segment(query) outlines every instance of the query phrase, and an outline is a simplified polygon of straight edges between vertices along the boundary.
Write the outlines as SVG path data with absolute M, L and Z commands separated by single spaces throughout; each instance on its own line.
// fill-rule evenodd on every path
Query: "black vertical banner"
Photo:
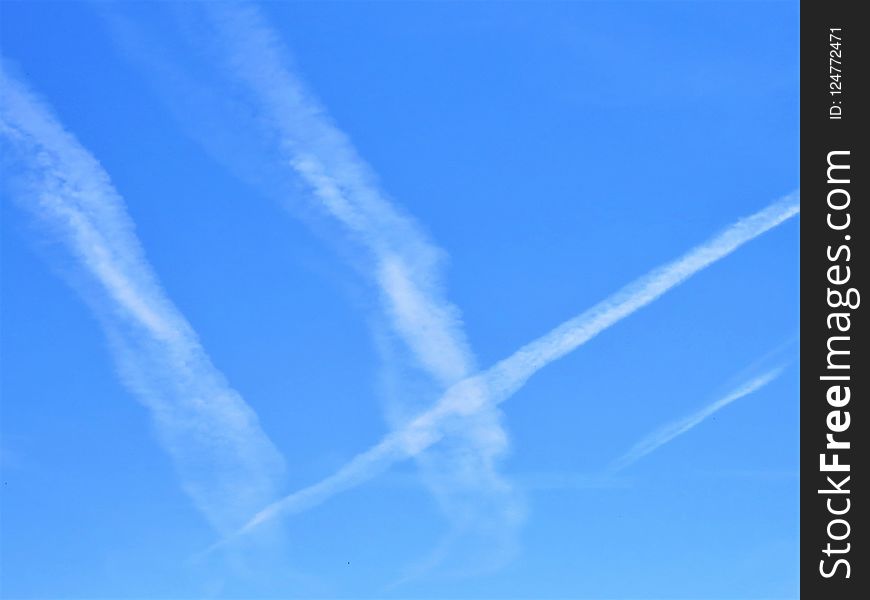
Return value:
M 867 331 L 863 293 L 868 265 L 866 236 L 870 236 L 868 208 L 867 112 L 870 108 L 865 76 L 870 72 L 866 49 L 870 22 L 858 16 L 865 3 L 837 1 L 803 3 L 801 11 L 801 522 L 801 594 L 811 599 L 851 599 L 870 590 L 866 547 L 870 540 L 866 530 L 868 494 L 857 491 L 870 489 L 866 459 L 868 436 L 866 403 L 870 397 L 870 362 L 866 357 Z

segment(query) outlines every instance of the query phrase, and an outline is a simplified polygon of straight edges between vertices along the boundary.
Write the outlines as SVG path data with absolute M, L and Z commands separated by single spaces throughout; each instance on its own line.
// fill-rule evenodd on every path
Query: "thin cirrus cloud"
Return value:
M 683 418 L 665 425 L 642 439 L 629 449 L 626 453 L 611 464 L 608 472 L 613 473 L 623 470 L 677 437 L 686 433 L 717 412 L 732 403 L 761 389 L 777 378 L 784 371 L 784 367 L 777 367 L 749 380 L 727 394 L 695 412 Z
M 161 443 L 171 455 L 185 491 L 216 530 L 225 534 L 238 528 L 256 508 L 276 498 L 285 471 L 284 460 L 260 427 L 256 414 L 214 366 L 199 342 L 196 333 L 164 292 L 146 258 L 123 201 L 98 161 L 67 131 L 49 109 L 23 83 L 9 74 L 5 65 L 0 71 L 0 130 L 13 195 L 62 245 L 75 259 L 74 280 L 105 329 L 124 385 L 150 410 Z
M 373 447 L 359 454 L 332 475 L 313 485 L 296 492 L 263 509 L 235 534 L 225 539 L 224 543 L 244 534 L 281 515 L 301 512 L 319 504 L 336 494 L 360 484 L 384 471 L 395 462 L 417 455 L 450 434 L 457 422 L 487 408 L 489 403 L 499 404 L 515 393 L 534 373 L 553 361 L 557 360 L 715 262 L 727 256 L 746 243 L 799 214 L 801 208 L 797 190 L 750 216 L 739 220 L 714 237 L 692 249 L 681 257 L 650 272 L 594 306 L 525 346 L 484 372 L 465 379 L 450 387 L 434 406 L 411 421 L 405 428 L 390 433 Z
M 155 59 L 154 42 L 141 41 L 144 31 L 118 14 L 107 15 L 120 44 L 157 76 L 158 86 L 172 82 L 164 94 L 196 139 L 208 146 L 220 146 L 206 129 L 190 124 L 194 112 L 182 108 L 185 97 L 197 96 L 215 110 L 258 115 L 240 136 L 254 155 L 272 166 L 247 170 L 245 164 L 258 163 L 241 151 L 215 152 L 232 171 L 246 173 L 272 196 L 281 185 L 263 184 L 262 174 L 281 182 L 289 176 L 303 182 L 307 197 L 313 199 L 317 210 L 341 227 L 343 234 L 364 250 L 363 273 L 375 285 L 391 336 L 403 346 L 427 380 L 427 393 L 434 402 L 444 391 L 478 372 L 477 362 L 464 333 L 459 310 L 447 300 L 442 281 L 445 253 L 431 242 L 416 222 L 393 204 L 379 188 L 375 174 L 292 69 L 280 39 L 256 8 L 248 3 L 214 4 L 174 9 L 178 22 L 196 23 L 197 37 L 188 54 L 204 57 L 196 73 L 184 71 L 168 58 L 172 51 L 158 51 L 162 59 Z M 509 446 L 496 402 L 483 402 L 466 411 L 467 418 L 455 420 L 449 442 L 416 455 L 426 482 L 456 530 L 475 529 L 483 522 L 488 530 L 503 533 L 522 519 L 522 502 L 515 487 L 498 472 L 498 462 Z M 398 405 L 388 419 L 393 429 L 402 430 L 419 410 L 420 394 L 400 393 L 392 399 Z M 229 93 L 235 100 L 231 108 L 218 104 Z M 182 87 L 193 94 L 177 93 Z M 222 123 L 238 122 L 221 118 Z

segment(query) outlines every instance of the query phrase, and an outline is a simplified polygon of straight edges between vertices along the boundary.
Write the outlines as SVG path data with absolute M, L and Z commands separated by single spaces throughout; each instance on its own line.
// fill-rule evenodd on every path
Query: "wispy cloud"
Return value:
M 651 453 L 675 438 L 687 432 L 715 413 L 733 402 L 761 389 L 779 376 L 783 371 L 785 367 L 778 367 L 751 379 L 721 398 L 713 402 L 692 414 L 664 426 L 642 439 L 620 458 L 613 462 L 609 470 L 612 473 L 623 470 L 645 456 Z
M 798 214 L 800 210 L 799 193 L 794 192 L 764 209 L 737 222 L 676 260 L 658 268 L 535 341 L 527 345 L 481 374 L 470 377 L 450 387 L 434 407 L 422 413 L 402 429 L 389 434 L 373 447 L 358 455 L 335 473 L 314 485 L 289 495 L 256 514 L 237 534 L 243 534 L 280 515 L 300 512 L 318 504 L 335 494 L 355 486 L 382 472 L 395 462 L 418 454 L 450 434 L 458 422 L 487 408 L 490 403 L 498 404 L 508 399 L 538 370 L 570 352 L 695 274 L 728 255 L 744 244 Z
M 75 259 L 75 277 L 107 333 L 124 383 L 152 413 L 159 438 L 171 455 L 186 491 L 216 530 L 227 533 L 238 528 L 253 511 L 276 498 L 284 468 L 283 459 L 262 430 L 254 412 L 212 364 L 189 323 L 166 296 L 146 258 L 123 202 L 101 165 L 22 82 L 11 76 L 5 66 L 0 71 L 0 134 L 4 147 L 4 170 L 17 201 L 43 224 Z

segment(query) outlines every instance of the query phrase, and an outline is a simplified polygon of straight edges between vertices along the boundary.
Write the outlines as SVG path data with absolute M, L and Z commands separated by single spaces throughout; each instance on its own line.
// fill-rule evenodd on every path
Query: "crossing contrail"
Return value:
M 194 110 L 220 103 L 214 99 L 231 95 L 245 115 L 257 115 L 242 134 L 235 119 L 220 118 L 232 135 L 255 137 L 257 142 L 239 145 L 259 149 L 262 155 L 254 158 L 268 169 L 276 181 L 300 180 L 313 207 L 355 244 L 355 259 L 362 264 L 361 272 L 375 285 L 384 317 L 376 320 L 389 326 L 388 343 L 399 343 L 412 359 L 414 376 L 425 374 L 427 405 L 453 386 L 480 371 L 467 340 L 458 308 L 447 300 L 442 275 L 446 254 L 432 242 L 416 221 L 394 204 L 378 184 L 376 175 L 297 74 L 278 35 L 256 7 L 247 3 L 227 4 L 214 3 L 179 9 L 181 18 L 190 16 L 213 43 L 193 44 L 191 54 L 202 58 L 200 70 L 213 80 L 203 84 L 203 75 L 187 73 L 175 79 L 195 79 L 207 91 Z M 515 488 L 499 473 L 498 462 L 507 449 L 508 439 L 497 404 L 488 402 L 470 418 L 455 422 L 451 442 L 417 457 L 425 481 L 449 519 L 460 526 L 497 519 L 506 525 L 517 522 L 521 503 Z M 386 417 L 393 429 L 401 429 L 421 408 L 421 395 L 398 392 Z M 246 159 L 234 150 L 221 158 L 232 169 Z M 145 43 L 144 62 L 153 60 L 153 44 Z M 168 103 L 177 107 L 186 95 L 174 92 Z M 124 26 L 124 40 L 136 34 L 135 25 Z M 197 113 L 184 114 L 182 121 L 197 120 Z M 161 66 L 159 78 L 176 66 Z M 277 184 L 266 192 L 274 197 Z
M 488 407 L 490 403 L 498 404 L 509 398 L 537 371 L 585 343 L 603 331 L 661 296 L 690 277 L 733 252 L 744 244 L 797 215 L 800 210 L 799 192 L 796 191 L 751 216 L 741 219 L 720 233 L 673 261 L 656 269 L 538 339 L 524 346 L 483 373 L 470 377 L 450 387 L 434 406 L 421 414 L 402 429 L 388 434 L 378 444 L 359 454 L 332 475 L 313 485 L 291 494 L 258 512 L 237 534 L 243 534 L 280 515 L 300 512 L 318 504 L 335 494 L 360 484 L 388 468 L 394 462 L 416 455 L 440 440 L 455 426 L 456 421 Z

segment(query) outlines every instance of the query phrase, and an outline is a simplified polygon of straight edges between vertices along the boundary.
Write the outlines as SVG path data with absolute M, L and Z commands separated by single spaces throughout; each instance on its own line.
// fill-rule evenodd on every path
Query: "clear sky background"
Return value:
M 2 194 L 2 596 L 10 598 L 192 598 L 196 597 L 391 598 L 790 598 L 798 596 L 798 217 L 770 230 L 541 371 L 498 408 L 510 447 L 493 462 L 518 508 L 509 524 L 488 517 L 504 498 L 456 488 L 449 472 L 471 449 L 447 439 L 420 462 L 408 459 L 302 513 L 282 515 L 227 548 L 200 554 L 222 537 L 192 502 L 147 410 L 119 376 L 115 351 L 75 282 L 75 261 L 7 185 Z M 269 2 L 258 8 L 293 61 L 289 64 L 371 168 L 388 200 L 409 215 L 444 254 L 444 296 L 457 307 L 478 368 L 486 368 L 622 287 L 798 187 L 798 4 L 789 2 L 447 3 Z M 111 176 L 164 293 L 190 323 L 214 365 L 259 417 L 260 426 L 287 463 L 275 499 L 325 478 L 393 429 L 398 405 L 409 411 L 431 405 L 443 389 L 413 365 L 413 356 L 389 325 L 363 249 L 285 170 L 265 130 L 271 122 L 206 65 L 217 41 L 194 5 L 3 1 L 0 35 L 6 67 L 34 91 Z M 607 467 L 654 431 L 701 410 L 771 368 L 785 364 L 783 374 L 615 473 Z

